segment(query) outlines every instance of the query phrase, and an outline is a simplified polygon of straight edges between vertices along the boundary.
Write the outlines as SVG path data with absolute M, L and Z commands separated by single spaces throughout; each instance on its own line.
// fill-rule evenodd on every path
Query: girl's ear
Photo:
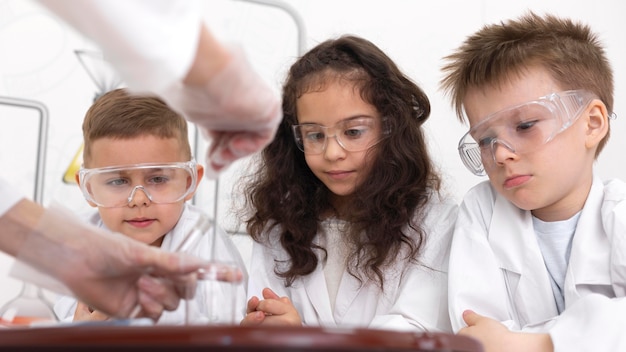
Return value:
M 590 149 L 597 147 L 607 134 L 609 129 L 608 112 L 604 103 L 598 99 L 594 99 L 588 109 L 586 147 Z

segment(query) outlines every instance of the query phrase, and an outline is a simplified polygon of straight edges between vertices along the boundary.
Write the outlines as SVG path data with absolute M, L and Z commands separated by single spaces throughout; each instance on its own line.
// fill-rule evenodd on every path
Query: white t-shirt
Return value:
M 327 286 L 331 307 L 334 310 L 335 303 L 341 280 L 347 265 L 348 250 L 347 242 L 345 238 L 347 222 L 337 219 L 331 219 L 323 221 L 325 225 L 322 226 L 323 236 L 326 236 L 326 244 L 327 257 L 323 264 L 324 274 Z
M 564 294 L 564 285 L 566 273 L 572 246 L 572 241 L 580 213 L 579 212 L 571 218 L 563 221 L 545 222 L 533 216 L 533 225 L 544 261 L 549 274 L 553 293 L 559 314 L 565 309 Z

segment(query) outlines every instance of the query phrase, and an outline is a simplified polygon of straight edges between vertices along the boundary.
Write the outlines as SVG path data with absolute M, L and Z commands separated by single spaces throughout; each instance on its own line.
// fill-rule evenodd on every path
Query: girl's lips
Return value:
M 149 226 L 156 220 L 152 219 L 133 219 L 131 220 L 127 220 L 126 222 L 135 227 L 142 228 L 144 228 Z
M 512 188 L 517 187 L 524 184 L 530 180 L 531 176 L 529 175 L 518 175 L 507 178 L 503 184 L 504 188 L 508 189 Z
M 325 173 L 331 178 L 335 180 L 340 180 L 344 179 L 348 177 L 352 174 L 352 171 L 329 171 Z

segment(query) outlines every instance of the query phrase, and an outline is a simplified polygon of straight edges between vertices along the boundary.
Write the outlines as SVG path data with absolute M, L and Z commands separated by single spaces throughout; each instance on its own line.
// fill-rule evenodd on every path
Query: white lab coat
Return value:
M 462 312 L 467 309 L 498 320 L 511 329 L 532 332 L 546 332 L 550 334 L 556 351 L 626 351 L 626 299 L 626 227 L 626 184 L 616 179 L 603 183 L 595 174 L 593 184 L 577 224 L 565 280 L 564 295 L 566 308 L 559 317 L 545 264 L 536 239 L 530 212 L 519 209 L 496 192 L 486 180 L 468 192 L 460 207 L 450 255 L 449 284 L 450 313 L 454 332 L 467 325 L 462 320 Z
M 424 227 L 426 232 L 425 245 L 418 259 L 424 266 L 402 263 L 395 266 L 395 272 L 386 272 L 385 291 L 383 295 L 376 284 L 369 282 L 360 287 L 358 280 L 344 271 L 337 294 L 334 313 L 332 310 L 322 264 L 322 251 L 317 252 L 319 260 L 317 268 L 309 275 L 296 279 L 291 287 L 285 287 L 283 279 L 274 274 L 275 260 L 288 260 L 288 255 L 281 247 L 276 228 L 270 235 L 271 244 L 265 245 L 255 242 L 252 249 L 248 297 L 255 296 L 262 298 L 261 290 L 266 287 L 272 288 L 279 296 L 288 296 L 301 316 L 304 325 L 331 327 L 365 327 L 396 330 L 431 331 L 451 331 L 447 307 L 447 266 L 450 241 L 458 207 L 456 203 L 447 200 L 441 201 L 435 196 L 425 213 L 427 218 L 420 225 Z M 324 247 L 324 240 L 318 235 L 314 241 Z
M 196 0 L 128 0 L 120 1 L 98 0 L 86 0 L 76 1 L 69 4 L 64 0 L 40 0 L 38 1 L 77 29 L 83 34 L 96 42 L 103 52 L 107 61 L 111 62 L 129 87 L 134 90 L 148 91 L 157 94 L 164 92 L 170 85 L 183 79 L 189 70 L 194 60 L 198 44 L 202 19 L 202 3 Z
M 237 249 L 232 241 L 225 232 L 218 227 L 215 245 L 216 250 L 214 260 L 221 262 L 233 262 L 240 267 L 244 275 L 244 283 L 237 284 L 234 290 L 229 290 L 225 284 L 220 286 L 219 290 L 226 290 L 217 295 L 235 294 L 234 301 L 235 305 L 234 309 L 236 316 L 231 319 L 232 307 L 226 304 L 219 305 L 220 311 L 216 314 L 218 319 L 217 323 L 234 323 L 238 324 L 245 314 L 247 277 L 245 266 Z M 186 203 L 183 212 L 174 229 L 165 235 L 160 248 L 167 251 L 171 251 L 177 249 L 185 239 L 186 235 L 196 222 L 203 210 Z M 72 322 L 76 306 L 76 301 L 73 297 L 62 296 L 55 302 L 54 311 L 62 322 Z M 182 301 L 175 311 L 164 311 L 157 323 L 161 325 L 181 325 L 185 323 L 186 303 Z M 199 241 L 199 245 L 189 249 L 187 252 L 200 258 L 211 260 L 211 245 L 208 239 Z M 210 290 L 215 290 L 209 286 L 201 285 L 194 298 L 196 304 L 201 307 L 205 307 Z M 90 223 L 102 228 L 106 228 L 97 211 L 87 218 Z M 209 235 L 213 233 L 212 227 L 205 234 Z M 226 298 L 221 301 L 226 302 Z

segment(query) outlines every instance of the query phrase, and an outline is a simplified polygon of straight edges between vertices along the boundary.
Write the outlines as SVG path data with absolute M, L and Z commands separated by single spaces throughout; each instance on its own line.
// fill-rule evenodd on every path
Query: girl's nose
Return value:
M 345 157 L 345 150 L 338 140 L 336 135 L 332 136 L 333 137 L 328 137 L 326 141 L 326 145 L 324 149 L 324 157 L 328 160 L 334 160 L 339 159 Z

